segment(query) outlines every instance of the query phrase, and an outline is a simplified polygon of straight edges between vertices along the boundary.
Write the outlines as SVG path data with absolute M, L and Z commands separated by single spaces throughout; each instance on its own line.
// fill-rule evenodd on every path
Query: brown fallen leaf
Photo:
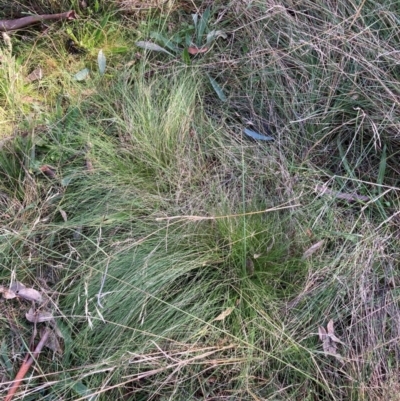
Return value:
M 48 330 L 49 334 L 45 343 L 45 346 L 54 352 L 61 355 L 63 354 L 63 351 L 59 341 L 56 334 L 53 330 L 49 330 L 48 328 L 44 327 L 42 327 L 40 331 L 41 335 L 42 338 L 43 336 L 45 331 Z
M 345 345 L 339 338 L 335 336 L 334 331 L 333 320 L 331 319 L 328 324 L 326 330 L 323 326 L 318 327 L 318 332 L 320 341 L 322 342 L 323 350 L 325 353 L 334 356 L 342 362 L 342 357 L 337 351 L 337 347 L 336 343 L 339 343 Z
M 12 299 L 16 297 L 16 296 L 15 292 L 10 289 L 3 286 L 0 286 L 0 293 L 2 293 L 3 298 L 6 299 Z
M 33 82 L 39 80 L 41 80 L 43 77 L 43 70 L 39 67 L 34 70 L 26 77 L 26 81 L 29 82 Z
M 56 178 L 56 176 L 55 169 L 52 167 L 48 165 L 44 165 L 40 167 L 40 171 L 48 177 L 51 178 Z
M 50 312 L 44 311 L 36 311 L 33 307 L 29 309 L 29 311 L 25 314 L 27 320 L 32 323 L 51 322 L 54 320 L 53 316 Z
M 302 259 L 306 259 L 308 258 L 318 250 L 323 245 L 325 241 L 323 240 L 320 241 L 314 244 L 309 248 L 305 251 L 302 257 Z
M 254 272 L 254 263 L 253 261 L 249 256 L 246 260 L 246 267 L 248 276 L 253 276 Z
M 208 47 L 198 48 L 194 46 L 189 46 L 188 49 L 187 49 L 189 54 L 194 55 L 204 53 L 208 51 Z
M 14 281 L 10 286 L 10 290 L 13 290 L 11 291 L 16 292 L 22 289 L 25 289 L 26 287 L 23 283 L 16 281 Z
M 219 321 L 223 320 L 231 314 L 234 309 L 233 307 L 229 307 L 214 319 L 212 320 L 215 321 Z

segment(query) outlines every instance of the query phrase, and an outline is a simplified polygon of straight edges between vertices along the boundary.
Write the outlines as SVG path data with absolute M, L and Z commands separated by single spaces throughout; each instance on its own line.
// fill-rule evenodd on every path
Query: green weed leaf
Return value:
M 192 64 L 191 63 L 191 61 L 188 49 L 186 48 L 185 48 L 182 53 L 182 60 L 188 65 Z
M 222 89 L 216 81 L 216 80 L 207 74 L 207 75 L 212 86 L 219 98 L 222 102 L 226 102 L 227 100 L 227 99 Z
M 146 41 L 140 41 L 135 43 L 136 45 L 137 46 L 146 50 L 162 52 L 172 56 L 174 56 L 173 54 L 168 51 L 164 48 L 154 43 Z
M 204 12 L 197 27 L 196 34 L 197 45 L 199 46 L 201 45 L 201 41 L 207 27 L 211 13 L 211 10 L 208 6 L 207 8 Z

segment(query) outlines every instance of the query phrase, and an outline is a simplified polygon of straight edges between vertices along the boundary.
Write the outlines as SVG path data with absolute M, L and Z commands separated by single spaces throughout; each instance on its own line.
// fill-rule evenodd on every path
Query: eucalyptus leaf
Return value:
M 259 140 L 269 141 L 273 141 L 274 139 L 273 137 L 260 134 L 252 130 L 245 128 L 244 131 L 245 134 L 254 139 Z
M 84 68 L 75 74 L 73 78 L 77 81 L 83 81 L 87 79 L 89 75 L 90 70 L 88 68 Z
M 104 75 L 106 67 L 106 58 L 102 50 L 101 49 L 98 53 L 98 64 L 100 75 Z
M 207 74 L 207 75 L 212 86 L 219 98 L 222 102 L 226 102 L 227 100 L 227 99 L 222 89 L 216 81 L 216 80 Z
M 154 43 L 146 41 L 140 41 L 135 43 L 136 45 L 137 46 L 146 50 L 162 52 L 172 56 L 174 56 L 174 55 L 164 48 Z

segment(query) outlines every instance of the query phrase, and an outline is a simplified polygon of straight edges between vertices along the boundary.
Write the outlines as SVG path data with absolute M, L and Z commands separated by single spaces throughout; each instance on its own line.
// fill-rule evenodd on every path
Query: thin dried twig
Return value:
M 36 23 L 41 22 L 45 20 L 70 20 L 77 19 L 77 16 L 74 10 L 72 10 L 62 13 L 55 14 L 35 15 L 12 20 L 0 20 L 0 31 L 8 31 L 17 30 Z
M 260 211 L 244 213 L 228 215 L 220 216 L 189 216 L 187 215 L 156 218 L 156 221 L 169 220 L 174 220 L 179 219 L 192 221 L 213 220 L 245 216 L 258 214 L 276 211 L 292 208 L 300 206 L 300 204 L 294 204 L 296 205 L 282 206 L 276 207 Z
M 26 360 L 24 362 L 21 366 L 14 380 L 12 385 L 9 390 L 5 399 L 5 401 L 12 401 L 13 396 L 17 391 L 21 383 L 34 361 L 39 355 L 45 344 L 48 338 L 50 331 L 46 330 L 30 357 Z
M 319 194 L 323 195 L 326 194 L 334 196 L 335 198 L 345 200 L 351 202 L 358 201 L 367 202 L 371 200 L 368 196 L 357 194 L 350 194 L 341 192 L 337 192 L 329 189 L 324 186 L 320 185 L 316 185 L 316 191 L 321 193 Z

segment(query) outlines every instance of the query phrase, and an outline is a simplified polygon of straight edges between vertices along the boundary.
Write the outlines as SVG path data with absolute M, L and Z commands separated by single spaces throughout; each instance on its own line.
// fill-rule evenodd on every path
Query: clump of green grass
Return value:
M 77 83 L 60 75 L 65 93 L 40 114 L 40 126 L 26 118 L 23 137 L 8 141 L 0 158 L 1 277 L 5 285 L 12 276 L 47 293 L 63 339 L 63 355 L 44 354 L 37 366 L 41 369 L 21 387 L 20 396 L 72 399 L 244 399 L 330 399 L 334 400 L 389 399 L 397 387 L 398 289 L 396 208 L 398 204 L 395 158 L 397 148 L 393 102 L 397 92 L 393 51 L 398 38 L 388 32 L 394 11 L 390 3 L 378 7 L 372 0 L 355 9 L 342 2 L 334 6 L 306 3 L 307 11 L 301 5 L 252 3 L 245 8 L 235 0 L 228 6 L 215 3 L 216 17 L 223 15 L 229 39 L 216 42 L 211 52 L 193 58 L 190 65 L 162 54 L 127 55 L 128 67 L 117 63 L 122 57 L 109 52 L 107 75 Z M 13 347 L 25 353 L 31 328 L 23 322 L 27 306 L 7 301 L 7 324 L 20 323 L 23 341 L 6 333 L 1 354 L 11 355 Z M 325 353 L 317 332 L 332 319 L 337 338 L 336 353 Z M 243 136 L 243 128 L 272 131 L 273 142 L 252 141 Z M 123 39 L 134 42 L 134 36 L 106 35 L 112 31 L 108 22 L 102 28 L 112 48 Z M 208 75 L 216 78 L 227 101 L 211 87 Z M 5 362 L 3 375 L 11 382 L 14 372 Z M 170 14 L 174 26 L 188 16 Z M 323 239 L 311 257 L 304 252 Z M 42 166 L 51 166 L 55 173 L 46 176 Z M 73 61 L 73 67 L 86 60 L 82 54 Z M 57 99 L 48 85 L 49 99 Z M 61 71 L 66 58 L 56 62 Z M 87 32 L 78 30 L 88 44 Z

